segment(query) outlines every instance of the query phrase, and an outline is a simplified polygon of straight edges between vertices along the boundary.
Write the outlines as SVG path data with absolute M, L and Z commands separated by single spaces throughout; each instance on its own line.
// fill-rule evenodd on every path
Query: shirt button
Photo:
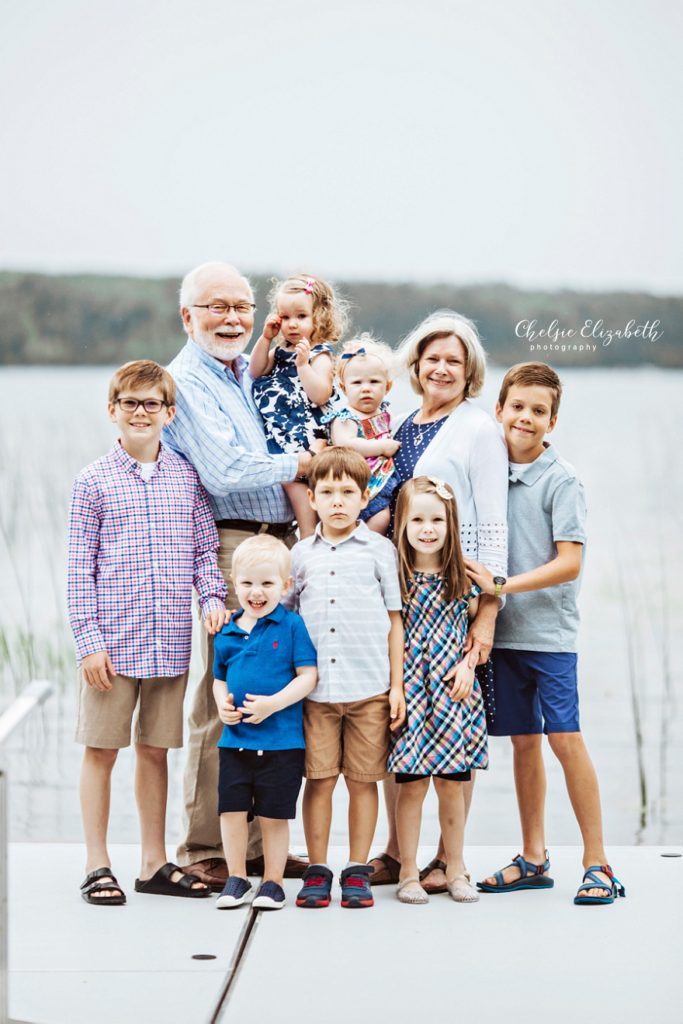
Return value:
M 156 642 L 156 646 L 157 648 L 161 648 L 162 646 L 162 641 L 158 640 Z
M 334 598 L 330 600 L 330 603 L 333 604 L 335 603 L 335 599 Z
M 330 575 L 333 576 L 335 575 L 335 571 L 333 570 L 331 570 Z
M 334 546 L 332 546 L 330 550 L 333 552 L 336 551 L 336 547 Z
M 335 627 L 331 627 L 330 632 L 333 633 L 335 632 Z
M 336 662 L 336 658 L 333 657 L 330 659 L 333 664 Z

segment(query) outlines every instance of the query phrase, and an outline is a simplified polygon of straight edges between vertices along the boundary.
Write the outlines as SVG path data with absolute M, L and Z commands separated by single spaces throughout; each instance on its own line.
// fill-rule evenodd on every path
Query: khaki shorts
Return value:
M 183 747 L 183 704 L 188 676 L 188 671 L 180 676 L 137 679 L 119 675 L 113 677 L 111 691 L 100 691 L 88 685 L 79 671 L 80 687 L 75 740 L 84 745 L 97 748 L 118 749 L 129 746 L 131 742 L 131 725 L 134 725 L 134 742 L 165 749 Z
M 386 769 L 389 739 L 389 707 L 388 692 L 364 700 L 347 703 L 327 703 L 304 700 L 305 764 L 305 776 L 309 779 L 322 779 L 342 775 L 358 782 L 379 781 L 387 777 Z

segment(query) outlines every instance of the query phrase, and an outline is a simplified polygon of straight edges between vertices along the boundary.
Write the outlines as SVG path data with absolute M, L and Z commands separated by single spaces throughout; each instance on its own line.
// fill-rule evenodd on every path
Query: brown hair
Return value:
M 415 570 L 413 563 L 414 557 L 407 536 L 407 528 L 412 498 L 418 494 L 433 494 L 443 503 L 446 519 L 446 539 L 441 552 L 441 563 L 437 572 L 445 578 L 445 597 L 447 601 L 453 601 L 464 596 L 471 588 L 471 583 L 466 573 L 460 540 L 460 532 L 456 500 L 452 489 L 446 482 L 425 476 L 407 480 L 399 491 L 396 508 L 394 538 L 398 550 L 399 570 L 402 598 L 406 600 L 409 585 L 413 578 Z M 444 488 L 449 494 L 450 498 L 443 498 L 439 493 Z
M 341 446 L 334 446 L 325 449 L 314 456 L 308 475 L 308 486 L 314 493 L 317 483 L 330 477 L 334 480 L 340 480 L 346 476 L 353 480 L 362 492 L 367 489 L 371 475 L 369 466 L 365 459 L 358 453 L 347 447 Z
M 498 401 L 500 407 L 504 406 L 510 387 L 520 387 L 539 386 L 548 388 L 551 392 L 551 419 L 556 416 L 559 409 L 562 392 L 562 385 L 559 377 L 554 369 L 547 364 L 540 362 L 527 362 L 514 365 L 507 371 L 501 385 Z
M 324 281 L 304 273 L 288 277 L 285 281 L 275 282 L 269 296 L 272 312 L 276 313 L 277 298 L 280 293 L 296 294 L 303 293 L 310 295 L 312 300 L 312 309 L 313 331 L 309 342 L 317 344 L 325 343 L 333 344 L 341 338 L 348 326 L 348 302 L 335 293 L 332 287 Z
M 162 391 L 163 400 L 170 406 L 175 406 L 176 392 L 175 382 L 169 371 L 151 360 L 137 360 L 126 363 L 115 372 L 109 384 L 108 400 L 111 404 L 116 401 L 122 392 L 128 389 L 133 390 L 142 390 L 146 388 L 158 387 Z

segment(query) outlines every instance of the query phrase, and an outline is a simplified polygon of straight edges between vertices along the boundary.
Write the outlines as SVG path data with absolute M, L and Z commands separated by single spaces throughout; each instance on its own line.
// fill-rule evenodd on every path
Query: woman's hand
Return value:
M 493 575 L 487 567 L 477 561 L 465 559 L 465 565 L 467 573 L 472 582 L 479 586 L 483 593 L 495 596 L 495 584 Z

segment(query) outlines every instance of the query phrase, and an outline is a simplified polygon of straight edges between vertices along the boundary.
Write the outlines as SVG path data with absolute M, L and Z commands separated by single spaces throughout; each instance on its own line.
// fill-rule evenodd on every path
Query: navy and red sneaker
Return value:
M 343 870 L 340 876 L 340 882 L 342 890 L 341 899 L 341 907 L 346 908 L 361 908 L 372 907 L 374 903 L 369 877 L 373 869 L 368 865 L 354 865 Z
M 325 865 L 313 864 L 307 867 L 303 874 L 303 885 L 298 894 L 296 900 L 297 907 L 308 908 L 321 908 L 329 906 L 331 901 L 331 888 L 334 874 Z

